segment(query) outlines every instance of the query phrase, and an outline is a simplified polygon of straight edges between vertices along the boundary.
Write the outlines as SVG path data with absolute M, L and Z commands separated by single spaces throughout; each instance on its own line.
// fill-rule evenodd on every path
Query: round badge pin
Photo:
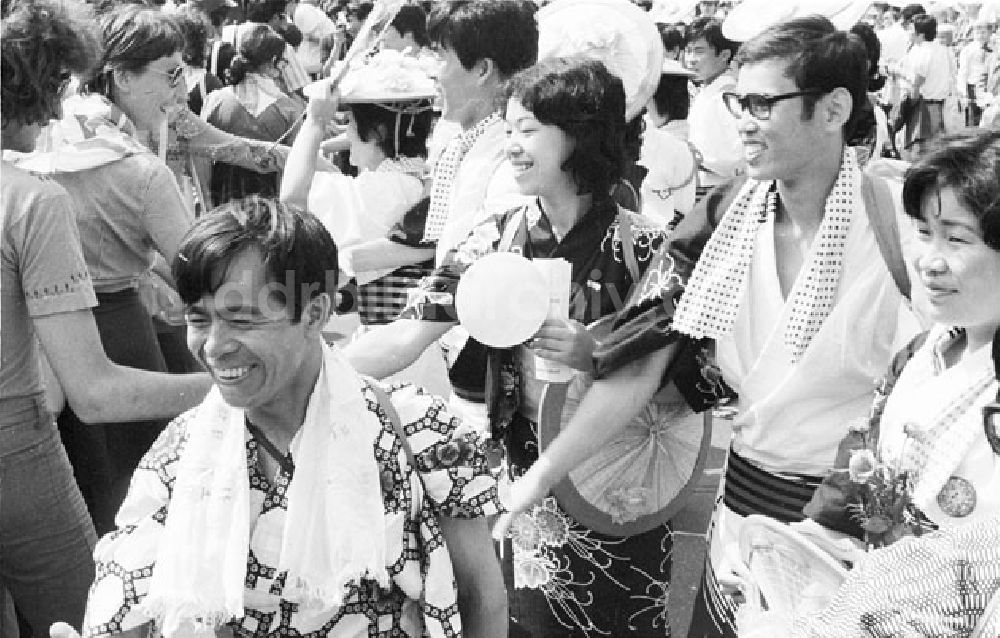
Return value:
M 976 490 L 970 481 L 962 477 L 952 476 L 948 480 L 937 496 L 937 502 L 940 508 L 948 515 L 955 518 L 962 518 L 968 516 L 975 509 L 977 500 Z

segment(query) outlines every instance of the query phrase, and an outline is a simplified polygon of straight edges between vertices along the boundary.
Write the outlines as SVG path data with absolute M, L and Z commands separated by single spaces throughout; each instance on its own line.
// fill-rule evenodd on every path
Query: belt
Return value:
M 936 100 L 924 99 L 926 100 L 923 100 L 925 104 L 943 104 L 945 100 L 944 99 Z

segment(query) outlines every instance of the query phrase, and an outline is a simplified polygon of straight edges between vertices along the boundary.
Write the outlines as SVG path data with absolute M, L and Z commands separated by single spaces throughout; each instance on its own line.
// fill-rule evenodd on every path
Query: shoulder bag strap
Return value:
M 634 250 L 634 242 L 631 224 L 628 212 L 619 206 L 618 218 L 619 226 L 619 233 L 622 244 L 622 252 L 626 266 L 632 278 L 634 284 L 638 283 L 641 276 Z
M 415 457 L 404 430 L 399 415 L 387 393 L 376 383 L 368 379 L 364 379 L 369 388 L 375 395 L 377 400 L 390 419 L 394 430 L 401 443 L 409 463 L 415 470 L 418 468 Z
M 898 289 L 905 298 L 910 299 L 911 285 L 902 252 L 894 203 L 886 181 L 864 172 L 862 190 L 865 209 L 874 232 L 876 240 L 883 258 Z
M 513 246 L 518 230 L 523 226 L 527 233 L 526 218 L 526 207 L 522 206 L 517 209 L 509 216 L 497 248 L 497 252 L 509 252 Z

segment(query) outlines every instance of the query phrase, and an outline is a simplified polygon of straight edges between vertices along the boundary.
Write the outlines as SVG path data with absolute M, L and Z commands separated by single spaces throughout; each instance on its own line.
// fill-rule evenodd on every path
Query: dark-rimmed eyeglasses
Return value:
M 172 88 L 176 88 L 183 77 L 184 71 L 183 65 L 179 65 L 170 71 L 165 71 L 150 67 L 147 67 L 147 70 L 167 76 L 169 85 Z
M 742 96 L 733 92 L 726 92 L 722 94 L 723 101 L 729 112 L 736 118 L 741 118 L 744 112 L 749 112 L 751 116 L 760 121 L 765 121 L 770 118 L 773 105 L 781 101 L 798 97 L 823 94 L 825 92 L 814 88 L 813 90 L 809 90 L 792 92 L 773 96 L 764 94 L 750 93 Z

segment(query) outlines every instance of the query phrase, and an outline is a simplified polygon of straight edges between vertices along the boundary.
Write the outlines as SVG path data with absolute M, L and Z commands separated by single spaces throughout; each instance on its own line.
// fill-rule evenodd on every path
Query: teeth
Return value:
M 752 161 L 761 156 L 763 152 L 763 148 L 761 145 L 753 144 L 745 144 L 744 147 L 744 156 L 747 161 Z
M 241 367 L 237 368 L 223 369 L 216 370 L 216 375 L 219 379 L 228 381 L 238 379 L 246 375 L 250 369 L 249 367 Z

